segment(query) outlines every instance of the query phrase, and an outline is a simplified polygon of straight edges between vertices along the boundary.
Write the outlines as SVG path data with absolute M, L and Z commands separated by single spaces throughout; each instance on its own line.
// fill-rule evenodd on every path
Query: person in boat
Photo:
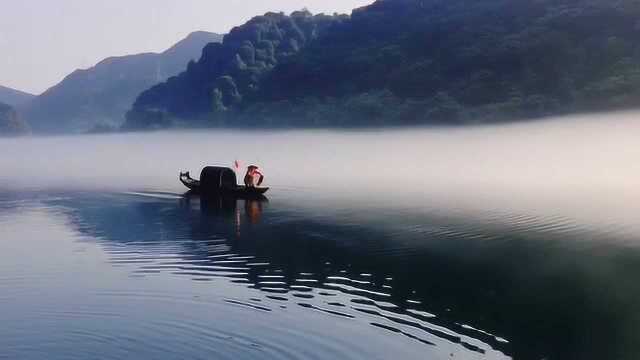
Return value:
M 248 165 L 247 171 L 244 178 L 244 182 L 245 186 L 249 187 L 253 187 L 260 186 L 264 180 L 264 175 L 260 172 L 259 167 L 254 165 L 250 165 L 249 167 Z

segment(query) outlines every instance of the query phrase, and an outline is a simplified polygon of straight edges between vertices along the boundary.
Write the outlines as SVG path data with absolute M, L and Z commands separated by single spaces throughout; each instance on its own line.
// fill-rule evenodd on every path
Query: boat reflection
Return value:
M 240 237 L 243 223 L 247 223 L 257 225 L 261 219 L 264 205 L 268 203 L 268 199 L 262 195 L 258 195 L 249 197 L 225 196 L 208 196 L 189 191 L 183 195 L 182 204 L 187 207 L 191 207 L 198 204 L 202 213 L 207 216 L 233 219 L 236 231 L 235 236 Z
M 116 205 L 118 201 L 97 201 L 101 204 L 113 204 L 118 209 L 95 205 L 96 199 L 68 198 L 62 201 L 78 231 L 96 238 L 110 256 L 110 262 L 119 266 L 131 266 L 132 276 L 145 277 L 160 273 L 184 276 L 195 281 L 226 277 L 230 283 L 255 289 L 258 293 L 249 299 L 233 299 L 234 304 L 255 308 L 257 300 L 260 308 L 273 310 L 288 306 L 299 306 L 305 309 L 360 322 L 365 326 L 374 326 L 429 346 L 442 346 L 447 352 L 485 354 L 492 358 L 504 358 L 511 345 L 486 331 L 480 331 L 436 314 L 450 315 L 436 307 L 433 311 L 422 290 L 430 290 L 417 281 L 424 275 L 406 270 L 417 267 L 416 259 L 399 257 L 384 249 L 387 236 L 366 228 L 330 223 L 276 206 L 262 199 L 242 199 L 226 197 L 203 197 L 186 194 L 175 202 L 167 199 L 133 198 L 127 203 Z M 128 228 L 124 231 L 119 220 L 127 217 Z M 427 264 L 419 272 L 430 271 Z M 374 248 L 380 249 L 380 254 L 371 253 Z M 143 253 L 144 264 L 134 263 L 140 261 Z
M 276 310 L 284 303 L 359 321 L 423 343 L 491 358 L 531 353 L 532 342 L 538 359 L 553 354 L 560 358 L 574 358 L 581 348 L 568 346 L 565 340 L 568 336 L 577 343 L 598 337 L 600 345 L 618 342 L 617 349 L 623 352 L 635 343 L 633 337 L 622 338 L 610 329 L 634 325 L 635 319 L 621 317 L 633 308 L 632 299 L 640 298 L 640 288 L 619 283 L 620 274 L 640 272 L 640 257 L 637 252 L 611 246 L 600 248 L 596 255 L 563 234 L 524 232 L 514 233 L 498 228 L 475 228 L 457 232 L 441 219 L 424 218 L 411 220 L 420 225 L 398 230 L 397 224 L 405 220 L 402 215 L 388 216 L 373 224 L 363 223 L 348 212 L 339 220 L 318 215 L 333 210 L 325 209 L 301 213 L 284 203 L 254 199 L 204 198 L 187 194 L 177 199 L 129 198 L 101 199 L 97 196 L 68 197 L 55 204 L 69 210 L 68 215 L 77 230 L 98 240 L 114 263 L 130 265 L 132 274 L 143 277 L 166 272 L 196 280 L 226 278 L 231 283 L 255 289 L 258 293 L 250 299 L 234 299 L 236 303 Z M 611 346 L 589 346 L 590 351 L 605 354 Z M 142 253 L 146 263 L 131 265 L 131 259 L 139 259 Z M 585 289 L 605 288 L 609 291 L 585 293 Z M 590 318 L 589 328 L 574 319 Z M 354 215 L 363 210 L 370 214 L 375 209 L 352 209 Z M 120 225 L 123 216 L 127 218 L 126 230 Z

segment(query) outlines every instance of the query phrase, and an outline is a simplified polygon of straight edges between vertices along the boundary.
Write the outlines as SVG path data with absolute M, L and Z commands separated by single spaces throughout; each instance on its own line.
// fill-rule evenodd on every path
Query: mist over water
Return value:
M 587 225 L 615 226 L 621 231 L 640 231 L 640 224 L 636 217 L 640 196 L 637 184 L 640 176 L 640 148 L 637 144 L 640 123 L 637 113 L 615 113 L 504 125 L 451 128 L 420 128 L 359 131 L 230 131 L 164 132 L 0 140 L 0 186 L 11 190 L 32 189 L 72 189 L 121 191 L 154 190 L 181 193 L 184 189 L 176 180 L 179 170 L 190 170 L 196 177 L 202 167 L 208 165 L 230 166 L 237 158 L 243 165 L 258 164 L 266 171 L 268 185 L 273 187 L 272 196 L 285 195 L 299 205 L 301 199 L 318 198 L 304 203 L 313 204 L 317 201 L 342 201 L 389 206 L 438 209 L 442 211 L 517 213 L 540 216 L 558 216 Z
M 164 132 L 11 139 L 0 140 L 0 317 L 0 358 L 121 358 L 133 355 L 142 358 L 216 358 L 245 359 L 350 358 L 567 359 L 636 359 L 640 308 L 640 238 L 637 135 L 640 128 L 636 113 L 618 113 L 493 126 L 360 130 L 222 131 Z M 246 165 L 257 163 L 265 171 L 269 202 L 228 199 L 208 199 L 184 194 L 186 190 L 178 181 L 178 172 L 188 170 L 196 177 L 204 165 L 230 166 L 236 158 Z

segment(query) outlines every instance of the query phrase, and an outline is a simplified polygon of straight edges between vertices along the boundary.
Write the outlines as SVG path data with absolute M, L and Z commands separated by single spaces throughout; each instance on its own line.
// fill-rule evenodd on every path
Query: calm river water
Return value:
M 13 139 L 0 142 L 0 359 L 637 359 L 640 355 L 640 257 L 639 122 L 632 113 L 502 126 L 371 131 L 189 132 Z M 267 201 L 201 199 L 187 194 L 176 178 L 180 169 L 197 173 L 206 164 L 229 165 L 235 160 L 262 165 L 270 190 Z

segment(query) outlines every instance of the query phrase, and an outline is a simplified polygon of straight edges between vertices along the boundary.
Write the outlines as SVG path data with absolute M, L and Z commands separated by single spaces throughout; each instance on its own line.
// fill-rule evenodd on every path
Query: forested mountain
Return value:
M 301 97 L 293 106 L 304 111 L 310 103 L 335 115 L 329 117 L 344 124 L 377 122 L 396 124 L 418 122 L 456 122 L 492 121 L 542 116 L 567 112 L 599 110 L 640 104 L 640 37 L 640 3 L 632 0 L 603 1 L 595 0 L 450 0 L 444 1 L 386 0 L 356 11 L 350 20 L 310 46 L 298 57 L 278 68 L 267 81 L 251 112 L 261 113 L 282 101 Z
M 211 125 L 312 126 L 392 125 L 422 123 L 465 123 L 510 120 L 582 111 L 602 110 L 638 106 L 640 99 L 640 3 L 633 0 L 379 0 L 369 6 L 354 10 L 351 17 L 330 22 L 298 51 L 279 60 L 273 69 L 250 81 L 240 81 L 246 88 L 235 86 L 219 70 L 219 63 L 237 63 L 236 69 L 244 69 L 255 50 L 238 46 L 231 50 L 226 47 L 209 47 L 203 58 L 180 77 L 207 79 L 192 82 L 173 79 L 141 95 L 130 115 L 128 125 L 135 128 L 170 125 L 177 117 L 183 120 L 206 119 Z M 171 102 L 179 93 L 200 94 L 193 101 L 182 95 L 178 104 Z M 140 117 L 146 109 L 153 109 L 155 116 Z M 215 81 L 217 86 L 204 86 Z
M 0 103 L 0 137 L 9 136 L 23 135 L 29 133 L 29 128 L 25 122 L 18 116 L 15 110 L 10 106 L 4 103 Z
M 208 119 L 213 110 L 222 112 L 234 108 L 242 104 L 244 98 L 251 98 L 258 91 L 262 78 L 282 61 L 294 55 L 333 25 L 347 19 L 346 16 L 311 15 L 308 11 L 298 11 L 288 16 L 281 13 L 270 13 L 255 17 L 245 24 L 231 30 L 221 43 L 213 43 L 206 46 L 199 61 L 190 62 L 185 72 L 142 93 L 138 98 L 132 110 L 127 116 L 126 128 L 141 128 L 166 126 L 176 119 Z
M 222 36 L 217 34 L 205 32 L 195 32 L 169 49 L 161 53 L 150 53 L 108 58 L 89 69 L 75 71 L 58 84 L 37 97 L 19 110 L 29 122 L 35 132 L 84 132 L 94 127 L 108 125 L 119 126 L 124 120 L 124 115 L 141 91 L 161 82 L 185 69 L 188 62 L 199 57 L 203 48 L 207 43 L 220 41 Z
M 29 101 L 35 97 L 34 95 L 24 92 L 10 88 L 2 86 L 0 86 L 0 102 L 12 106 L 16 106 L 21 105 Z

